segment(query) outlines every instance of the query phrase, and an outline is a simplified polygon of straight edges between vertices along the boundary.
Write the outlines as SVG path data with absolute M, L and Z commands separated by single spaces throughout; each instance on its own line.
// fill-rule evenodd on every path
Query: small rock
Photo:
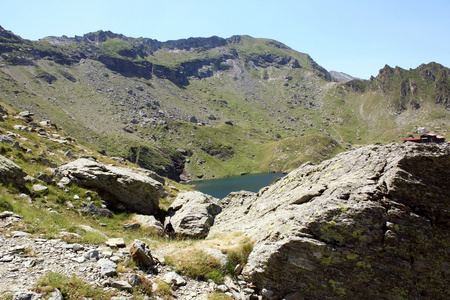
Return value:
M 32 187 L 35 192 L 43 192 L 49 189 L 47 188 L 49 187 L 39 184 L 34 184 Z
M 85 262 L 86 258 L 83 256 L 79 257 L 73 258 L 71 259 L 76 262 L 81 263 Z
M 12 231 L 13 237 L 22 237 L 30 235 L 31 234 L 26 232 L 20 231 Z
M 138 223 L 127 223 L 123 225 L 123 228 L 126 229 L 138 229 L 142 226 Z
M 120 262 L 122 259 L 121 257 L 113 255 L 113 256 L 110 257 L 110 260 L 116 263 Z
M 167 283 L 176 286 L 182 286 L 186 285 L 186 280 L 181 276 L 175 272 L 172 271 L 167 273 L 163 276 L 162 280 Z
M 5 212 L 0 213 L 0 219 L 1 219 L 13 216 L 14 213 L 9 211 L 3 211 Z
M 234 274 L 237 276 L 240 275 L 243 269 L 243 266 L 241 264 L 237 264 L 234 270 Z
M 15 300 L 32 300 L 41 299 L 42 297 L 41 295 L 34 292 L 28 291 L 19 291 L 14 294 L 12 299 Z
M 14 256 L 10 255 L 5 255 L 7 256 L 2 256 L 4 257 L 0 258 L 0 262 L 11 262 L 14 258 Z
M 97 263 L 101 268 L 101 274 L 104 276 L 114 276 L 116 273 L 116 269 L 117 265 L 115 263 L 108 259 L 102 258 L 103 259 L 99 259 Z
M 133 286 L 139 286 L 141 282 L 141 281 L 138 275 L 134 274 L 133 274 L 129 276 L 128 282 Z
M 102 217 L 110 218 L 114 217 L 113 216 L 110 210 L 104 208 L 100 208 L 98 207 L 93 203 L 89 203 L 83 202 L 82 205 L 82 211 L 85 212 Z
M 99 257 L 99 252 L 96 250 L 91 250 L 89 251 L 85 253 L 84 252 L 84 257 L 88 259 L 98 259 Z
M 220 286 L 219 284 L 216 288 L 217 291 L 224 293 L 230 290 L 228 288 L 226 285 L 222 284 Z
M 49 299 L 48 297 L 48 300 L 64 300 L 64 298 L 62 294 L 59 289 L 55 289 L 51 294 Z
M 133 287 L 126 281 L 111 280 L 110 283 L 111 286 L 118 289 L 123 290 L 131 290 Z
M 126 246 L 125 242 L 123 238 L 111 238 L 106 241 L 105 244 L 110 247 L 114 247 L 121 248 Z

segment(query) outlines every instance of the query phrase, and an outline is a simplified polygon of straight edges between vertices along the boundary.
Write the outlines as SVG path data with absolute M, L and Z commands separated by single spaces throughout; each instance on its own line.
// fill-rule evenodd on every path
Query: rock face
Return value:
M 70 181 L 75 182 L 81 186 L 97 190 L 102 197 L 113 205 L 121 205 L 127 209 L 140 213 L 147 214 L 156 214 L 158 210 L 159 199 L 164 193 L 163 185 L 164 181 L 157 175 L 148 171 L 136 171 L 126 168 L 117 167 L 112 165 L 105 165 L 99 162 L 89 159 L 81 158 L 58 168 L 55 172 L 56 178 L 63 178 L 67 177 Z
M 10 160 L 0 155 L 0 182 L 5 183 L 10 183 L 14 184 L 18 186 L 23 186 L 25 182 L 25 176 L 27 175 L 20 167 Z
M 168 217 L 166 217 L 165 224 L 166 231 L 173 232 L 178 235 L 181 236 L 196 238 L 201 238 L 207 235 L 211 226 L 213 225 L 215 216 L 221 212 L 221 208 L 218 204 L 218 199 L 212 197 L 196 191 L 194 192 L 190 192 L 180 193 L 169 208 L 168 213 Z
M 209 236 L 217 235 L 224 232 L 241 231 L 255 240 L 254 249 L 242 274 L 249 282 L 253 282 L 267 299 L 279 299 L 293 293 L 302 299 L 441 299 L 449 297 L 447 284 L 450 277 L 450 251 L 448 247 L 450 240 L 450 146 L 411 144 L 399 145 L 369 146 L 341 154 L 319 165 L 305 164 L 259 194 L 247 193 L 232 194 L 225 200 L 223 211 L 216 219 Z

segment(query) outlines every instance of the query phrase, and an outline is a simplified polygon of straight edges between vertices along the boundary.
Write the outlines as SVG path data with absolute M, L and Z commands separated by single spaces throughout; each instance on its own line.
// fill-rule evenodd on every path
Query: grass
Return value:
M 172 267 L 175 271 L 180 273 L 183 275 L 199 280 L 206 280 L 210 279 L 219 284 L 223 282 L 223 274 L 219 260 L 201 250 L 197 249 L 187 249 L 177 253 L 176 256 L 165 256 L 165 260 L 168 265 Z
M 233 298 L 233 297 L 223 293 L 219 292 L 216 292 L 209 294 L 207 297 L 208 300 L 232 300 Z
M 252 251 L 253 249 L 253 244 L 249 242 L 240 245 L 235 249 L 231 250 L 227 252 L 227 264 L 225 265 L 225 269 L 226 273 L 232 276 L 236 276 L 235 271 L 235 270 L 238 264 L 239 265 L 244 266 L 247 262 L 248 257 Z
M 53 272 L 49 272 L 39 279 L 37 284 L 36 289 L 39 293 L 43 293 L 44 295 L 48 295 L 56 289 L 59 289 L 65 299 L 78 299 L 89 298 L 95 300 L 99 300 L 111 298 L 113 296 L 118 295 L 114 292 L 110 291 L 105 291 L 98 287 L 84 283 L 80 278 L 74 277 L 68 277 L 62 274 L 57 273 Z

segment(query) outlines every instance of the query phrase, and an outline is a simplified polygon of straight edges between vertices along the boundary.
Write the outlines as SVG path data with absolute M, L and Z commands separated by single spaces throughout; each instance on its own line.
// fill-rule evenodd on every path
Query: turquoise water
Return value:
M 221 199 L 228 195 L 228 194 L 232 192 L 244 190 L 254 192 L 258 192 L 261 188 L 269 185 L 274 182 L 275 179 L 285 176 L 285 174 L 273 173 L 268 174 L 251 174 L 239 176 L 230 177 L 219 179 L 214 179 L 201 181 L 191 182 L 189 184 L 194 186 L 195 189 L 199 191 L 217 198 Z

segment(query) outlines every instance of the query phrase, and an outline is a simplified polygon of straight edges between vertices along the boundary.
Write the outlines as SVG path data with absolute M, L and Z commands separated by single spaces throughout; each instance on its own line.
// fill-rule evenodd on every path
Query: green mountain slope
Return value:
M 344 83 L 333 82 L 329 73 L 306 54 L 297 52 L 276 41 L 245 36 L 199 38 L 162 42 L 145 38 L 131 38 L 109 32 L 100 31 L 79 37 L 49 37 L 36 42 L 25 40 L 1 28 L 0 33 L 0 100 L 19 109 L 28 109 L 41 118 L 50 118 L 79 140 L 111 155 L 119 155 L 176 180 L 218 177 L 253 172 L 288 171 L 307 160 L 319 161 L 333 155 L 349 145 L 396 140 L 413 131 L 415 125 L 441 127 L 442 132 L 448 129 L 449 117 L 446 76 L 448 69 L 437 64 L 424 66 L 424 71 L 413 70 L 387 69 L 369 81 L 354 80 Z M 420 80 L 426 68 L 436 80 Z

